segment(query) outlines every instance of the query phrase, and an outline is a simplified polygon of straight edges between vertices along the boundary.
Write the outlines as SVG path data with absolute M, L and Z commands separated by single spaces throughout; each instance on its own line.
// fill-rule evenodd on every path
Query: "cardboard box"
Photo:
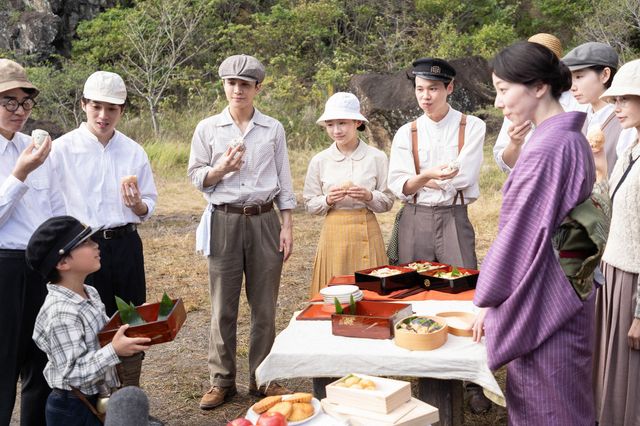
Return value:
M 129 337 L 147 337 L 152 339 L 150 345 L 171 341 L 174 339 L 186 319 L 186 312 L 181 298 L 173 300 L 174 304 L 172 309 L 167 318 L 161 321 L 157 321 L 160 303 L 153 303 L 136 307 L 136 309 L 140 315 L 146 322 L 145 324 L 129 327 L 124 334 Z M 118 311 L 116 312 L 109 321 L 98 334 L 98 338 L 101 346 L 104 346 L 111 342 L 119 327 L 123 325 Z
M 378 415 L 391 413 L 411 399 L 411 386 L 409 382 L 361 374 L 353 374 L 353 376 L 372 381 L 376 386 L 375 390 L 363 389 L 356 389 L 337 386 L 337 384 L 342 382 L 352 375 L 346 376 L 326 386 L 326 399 L 330 402 L 354 409 L 361 409 L 377 413 Z
M 386 415 L 371 411 L 355 409 L 344 405 L 333 403 L 326 398 L 321 401 L 323 410 L 328 414 L 337 419 L 344 421 L 348 421 L 351 426 L 426 426 L 439 422 L 439 413 L 437 408 L 415 398 L 412 398 L 392 412 Z
M 340 314 L 335 313 L 331 315 L 332 327 L 332 334 L 340 336 L 379 339 L 391 339 L 394 335 L 394 324 L 400 319 L 412 314 L 412 304 L 399 303 L 360 301 L 356 303 L 356 312 L 354 315 L 346 313 Z M 344 311 L 349 312 L 348 306 Z

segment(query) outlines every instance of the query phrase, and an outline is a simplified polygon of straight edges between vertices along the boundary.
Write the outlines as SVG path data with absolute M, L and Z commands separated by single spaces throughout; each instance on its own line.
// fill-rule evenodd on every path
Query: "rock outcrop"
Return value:
M 423 113 L 417 104 L 412 83 L 407 76 L 410 70 L 405 70 L 389 75 L 379 74 L 364 74 L 353 76 L 350 82 L 350 89 L 360 100 L 364 114 L 370 122 L 366 131 L 368 140 L 383 149 L 389 147 L 395 133 L 399 127 L 419 116 Z M 482 107 L 493 103 L 494 95 L 491 86 L 491 75 L 487 61 L 480 57 L 472 57 L 450 61 L 457 73 L 454 83 L 454 91 L 449 100 L 453 107 L 464 112 L 474 111 Z
M 69 55 L 72 41 L 78 24 L 81 20 L 91 19 L 101 12 L 122 2 L 117 0 L 6 0 L 0 3 L 0 22 L 7 23 L 0 26 L 0 49 L 14 51 L 19 54 L 34 55 L 36 60 L 45 60 L 54 54 Z

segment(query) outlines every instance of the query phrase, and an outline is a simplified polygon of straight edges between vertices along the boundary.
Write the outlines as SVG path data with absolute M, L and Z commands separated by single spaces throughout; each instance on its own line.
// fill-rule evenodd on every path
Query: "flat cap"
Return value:
M 607 44 L 598 42 L 588 42 L 578 46 L 565 55 L 562 60 L 569 68 L 572 72 L 589 67 L 598 65 L 618 69 L 619 59 L 617 52 L 612 47 Z
M 35 230 L 28 243 L 25 256 L 27 264 L 34 270 L 38 272 L 45 277 L 53 270 L 59 261 L 76 247 L 97 232 L 100 228 L 94 229 L 83 224 L 72 216 L 57 216 L 49 219 L 44 222 Z
M 265 68 L 261 62 L 254 57 L 242 54 L 240 55 L 234 55 L 227 58 L 220 64 L 218 72 L 221 79 L 235 78 L 250 81 L 254 81 L 259 83 L 263 81 L 265 77 Z
M 413 67 L 412 72 L 413 75 L 419 77 L 429 80 L 434 80 L 443 81 L 447 83 L 454 79 L 456 72 L 454 68 L 445 60 L 436 58 L 421 58 L 412 63 Z

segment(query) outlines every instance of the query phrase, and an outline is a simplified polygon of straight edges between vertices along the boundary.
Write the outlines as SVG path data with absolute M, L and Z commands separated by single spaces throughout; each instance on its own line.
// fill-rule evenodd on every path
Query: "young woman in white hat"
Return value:
M 331 146 L 313 157 L 308 167 L 303 194 L 307 211 L 312 214 L 326 215 L 314 263 L 311 290 L 312 296 L 326 285 L 333 276 L 351 274 L 355 271 L 387 263 L 383 238 L 375 214 L 390 211 L 395 200 L 387 187 L 388 160 L 386 154 L 360 140 L 358 134 L 368 121 L 360 112 L 360 103 L 354 94 L 339 91 L 326 102 L 324 113 L 316 122 L 322 125 L 333 142 Z
M 637 140 L 640 129 L 640 58 L 623 65 L 614 78 L 611 86 L 601 97 L 614 105 L 616 117 L 623 129 L 636 129 L 635 141 L 618 159 L 609 179 L 612 213 L 609 236 L 603 256 L 602 268 L 604 272 L 606 283 L 598 292 L 596 302 L 596 317 L 595 386 L 597 417 L 600 426 L 640 424 L 640 407 L 637 402 L 640 397 L 640 306 L 638 299 L 640 295 L 640 208 L 640 145 Z

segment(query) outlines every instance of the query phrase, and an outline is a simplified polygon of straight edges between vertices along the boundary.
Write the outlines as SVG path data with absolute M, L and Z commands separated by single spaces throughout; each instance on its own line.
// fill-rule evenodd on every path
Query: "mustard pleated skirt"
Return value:
M 358 270 L 383 265 L 388 263 L 381 231 L 374 213 L 366 208 L 350 210 L 330 210 L 326 217 L 321 233 L 315 258 L 311 286 L 311 296 L 317 294 L 320 289 L 327 286 L 328 281 L 334 276 L 351 274 Z

